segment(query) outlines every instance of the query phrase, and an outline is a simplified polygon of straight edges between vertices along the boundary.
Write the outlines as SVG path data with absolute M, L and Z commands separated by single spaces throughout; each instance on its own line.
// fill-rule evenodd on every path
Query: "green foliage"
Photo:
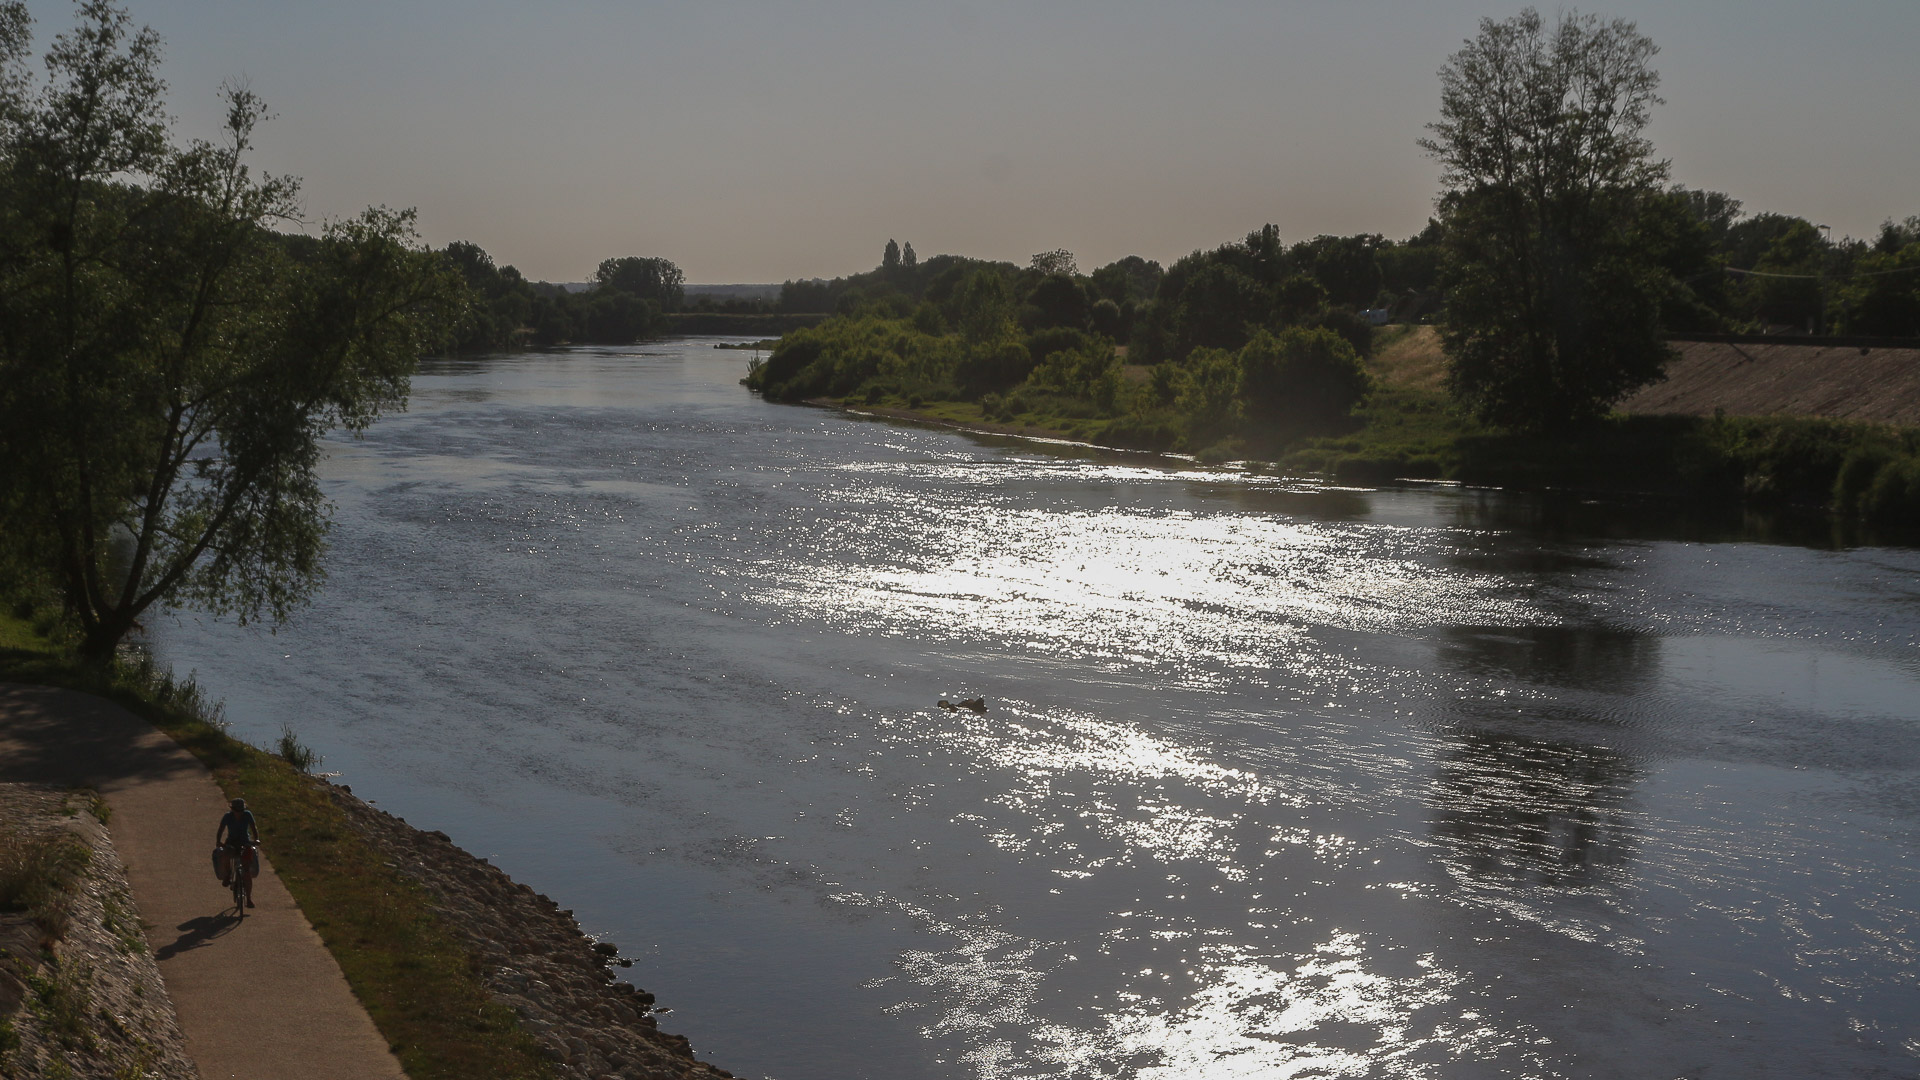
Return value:
M 1276 334 L 1258 330 L 1239 354 L 1240 376 L 1239 394 L 1247 417 L 1257 424 L 1293 431 L 1321 430 L 1348 418 L 1371 390 L 1372 382 L 1351 345 L 1338 334 L 1323 328 L 1308 329 L 1294 328 Z
M 1053 350 L 1032 370 L 1026 379 L 1035 390 L 1093 403 L 1104 412 L 1114 409 L 1120 386 L 1120 362 L 1110 343 L 1088 339 L 1076 347 Z
M 952 371 L 953 380 L 965 396 L 976 399 L 985 394 L 1004 391 L 1020 383 L 1036 367 L 1031 351 L 1017 336 L 1010 333 L 998 339 L 966 343 Z
M 535 303 L 533 291 L 514 267 L 498 268 L 491 257 L 477 245 L 467 242 L 453 242 L 442 252 L 443 256 L 459 273 L 469 290 L 470 296 L 454 342 L 455 351 L 478 351 L 504 349 L 519 343 L 522 330 L 530 325 Z
M 1411 318 L 1432 305 L 1441 250 L 1439 225 L 1433 224 L 1420 235 L 1398 244 L 1371 233 L 1346 237 L 1320 236 L 1285 247 L 1275 226 L 1268 225 L 1236 243 L 1193 253 L 1175 263 L 1159 278 L 1154 298 L 1120 321 L 1134 361 L 1150 364 L 1179 360 L 1196 348 L 1240 349 L 1255 330 L 1321 325 L 1343 334 L 1363 356 L 1370 348 L 1371 326 L 1360 319 L 1355 309 L 1385 305 Z M 1092 283 L 1097 292 L 1115 297 L 1121 276 L 1103 267 Z
M 1072 253 L 1064 249 L 1056 249 L 1031 256 L 1030 269 L 1044 276 L 1064 276 L 1070 279 L 1078 273 L 1076 261 Z
M 1243 415 L 1239 398 L 1241 369 L 1239 357 L 1224 349 L 1202 347 L 1191 351 L 1182 363 L 1174 382 L 1174 409 L 1183 418 L 1189 445 L 1202 446 L 1209 444 L 1238 424 Z
M 1092 304 L 1085 290 L 1067 273 L 1054 273 L 1043 277 L 1029 293 L 1020 323 L 1029 331 L 1056 327 L 1084 329 L 1087 325 Z
M 312 773 L 324 760 L 317 752 L 301 743 L 291 724 L 283 724 L 277 744 L 276 751 L 279 757 L 301 773 Z
M 1843 329 L 1845 333 L 1880 336 L 1920 336 L 1920 238 L 1908 240 L 1900 248 L 1892 245 L 1901 236 L 1890 223 L 1878 248 L 1857 260 L 1851 279 L 1839 293 Z
M 844 396 L 875 380 L 927 394 L 950 379 L 959 347 L 950 340 L 926 334 L 905 322 L 871 316 L 863 318 L 835 318 L 784 336 L 766 361 L 748 377 L 748 385 L 773 400 L 794 401 L 823 396 Z
M 1636 240 L 1638 219 L 1666 172 L 1643 135 L 1659 79 L 1649 64 L 1656 47 L 1629 22 L 1568 14 L 1550 28 L 1530 9 L 1507 21 L 1482 20 L 1480 32 L 1442 68 L 1441 116 L 1422 146 L 1444 166 L 1447 310 L 1442 336 L 1452 363 L 1451 387 L 1482 419 L 1537 431 L 1594 420 L 1623 395 L 1659 376 L 1668 354 L 1658 332 L 1659 302 L 1666 289 L 1660 264 Z
M 1910 453 L 1887 461 L 1874 474 L 1871 482 L 1858 501 L 1858 513 L 1861 518 L 1872 523 L 1910 527 L 1920 526 L 1920 454 Z
M 1094 339 L 1080 330 L 1068 327 L 1054 327 L 1033 332 L 1026 336 L 1025 343 L 1036 365 L 1054 353 L 1062 351 L 1079 351 L 1091 349 L 1094 344 Z
M 1133 303 L 1137 304 L 1152 299 L 1158 291 L 1164 272 L 1159 263 L 1136 256 L 1128 256 L 1093 271 L 1089 283 L 1098 296 L 1112 302 L 1118 307 Z
M 684 298 L 684 274 L 675 264 L 665 258 L 624 257 L 605 260 L 598 267 L 595 278 L 599 289 L 622 293 L 640 300 L 649 301 L 665 312 L 678 310 Z
M 1014 301 L 1004 275 L 988 266 L 970 272 L 956 298 L 956 323 L 963 340 L 970 348 L 1000 343 L 1013 332 Z
M 1364 359 L 1372 354 L 1375 344 L 1375 328 L 1350 308 L 1337 307 L 1324 310 L 1307 325 L 1330 330 L 1346 341 L 1358 357 Z
M 0 152 L 0 542 L 0 560 L 59 582 L 91 657 L 105 657 L 147 608 L 188 605 L 247 618 L 282 619 L 317 586 L 326 512 L 314 475 L 321 434 L 338 427 L 357 432 L 403 402 L 416 357 L 441 341 L 463 291 L 450 265 L 415 245 L 412 214 L 379 209 L 328 226 L 319 239 L 275 236 L 268 226 L 295 213 L 296 186 L 286 178 L 254 176 L 245 161 L 264 108 L 246 89 L 228 88 L 223 140 L 174 145 L 161 110 L 157 39 L 148 31 L 133 32 L 125 12 L 103 2 L 82 5 L 80 25 L 51 43 L 48 91 L 31 102 L 9 102 Z M 23 49 L 14 48 L 6 81 L 16 82 Z
M 92 857 L 86 844 L 68 832 L 25 838 L 0 825 L 0 912 L 27 913 L 39 930 L 44 945 L 60 940 L 67 929 L 72 896 Z

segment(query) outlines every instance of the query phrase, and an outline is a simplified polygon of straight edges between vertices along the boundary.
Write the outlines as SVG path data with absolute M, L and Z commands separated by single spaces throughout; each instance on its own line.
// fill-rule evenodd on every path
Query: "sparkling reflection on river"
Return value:
M 159 652 L 225 698 L 237 731 L 264 743 L 290 722 L 359 793 L 504 865 L 639 960 L 628 974 L 676 1010 L 662 1021 L 733 1072 L 798 1080 L 833 1077 L 1854 1076 L 1920 1072 L 1920 874 L 1913 868 L 1920 808 L 1920 553 L 1906 549 L 1825 550 L 1747 542 L 1741 526 L 1443 488 L 1357 492 L 896 425 L 757 401 L 735 385 L 743 355 L 692 343 L 441 362 L 416 378 L 413 410 L 335 448 L 326 471 L 339 517 L 326 592 L 278 636 L 188 616 L 153 627 Z M 980 694 L 985 715 L 933 706 Z

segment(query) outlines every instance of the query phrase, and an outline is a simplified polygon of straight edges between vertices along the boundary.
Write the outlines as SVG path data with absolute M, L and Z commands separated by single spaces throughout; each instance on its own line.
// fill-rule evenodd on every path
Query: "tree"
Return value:
M 1154 297 L 1163 276 L 1163 270 L 1159 263 L 1131 255 L 1100 268 L 1091 275 L 1092 284 L 1097 293 L 1117 305 L 1147 301 Z
M 882 268 L 890 271 L 898 268 L 901 261 L 901 250 L 898 244 L 891 237 L 887 242 L 883 254 Z
M 992 267 L 983 267 L 975 270 L 966 277 L 958 299 L 959 317 L 957 321 L 964 343 L 970 347 L 999 343 L 1013 334 L 1013 300 L 1003 276 Z
M 910 242 L 908 242 L 903 245 L 901 253 L 902 264 L 906 269 L 911 270 L 917 266 L 917 256 Z
M 78 27 L 54 40 L 44 58 L 49 78 L 37 96 L 26 95 L 24 8 L 17 2 L 0 3 L 0 125 L 0 537 L 7 566 L 58 587 L 82 634 L 82 655 L 104 660 L 145 610 L 192 605 L 213 612 L 280 621 L 317 587 L 328 513 L 315 473 L 325 431 L 365 429 L 382 411 L 403 406 L 416 357 L 437 337 L 466 293 L 449 262 L 416 244 L 410 212 L 375 210 L 327 226 L 319 238 L 279 236 L 268 227 L 295 212 L 295 181 L 253 174 L 244 160 L 264 108 L 246 89 L 228 87 L 224 140 L 175 146 L 162 107 L 158 38 L 105 0 L 80 3 Z
M 1352 345 L 1335 332 L 1324 328 L 1291 328 L 1276 334 L 1257 331 L 1240 352 L 1240 394 L 1249 420 L 1296 429 L 1320 428 L 1349 416 L 1371 391 L 1372 383 Z
M 1548 28 L 1534 9 L 1502 22 L 1490 20 L 1441 68 L 1441 115 L 1421 144 L 1445 169 L 1439 207 L 1445 231 L 1447 307 L 1442 331 L 1453 389 L 1483 420 L 1535 430 L 1594 418 L 1630 391 L 1658 377 L 1669 355 L 1656 325 L 1664 283 L 1661 269 L 1633 243 L 1640 209 L 1668 173 L 1643 134 L 1657 97 L 1658 75 L 1649 64 L 1657 47 L 1630 22 L 1568 13 Z
M 1030 263 L 1030 269 L 1045 275 L 1058 274 L 1077 275 L 1077 263 L 1072 253 L 1064 249 L 1056 249 L 1051 251 L 1039 253 L 1033 256 Z
M 684 274 L 675 264 L 664 258 L 627 257 L 604 260 L 599 266 L 594 280 L 602 288 L 620 291 L 642 300 L 651 300 L 663 311 L 676 311 L 681 306 L 684 294 Z
M 1032 330 L 1059 326 L 1082 329 L 1086 326 L 1090 307 L 1086 294 L 1073 278 L 1065 274 L 1049 274 L 1038 282 L 1028 296 L 1024 320 Z
M 1883 235 L 1883 243 L 1858 261 L 1854 277 L 1841 292 L 1840 300 L 1844 311 L 1844 327 L 1847 333 L 1881 336 L 1920 336 L 1920 239 L 1909 241 L 1902 247 L 1889 251 Z

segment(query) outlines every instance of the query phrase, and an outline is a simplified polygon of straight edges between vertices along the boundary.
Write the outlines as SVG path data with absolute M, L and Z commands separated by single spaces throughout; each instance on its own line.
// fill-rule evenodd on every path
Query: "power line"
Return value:
M 1910 266 L 1893 268 L 1888 270 L 1850 273 L 1844 276 L 1817 274 L 1787 274 L 1749 270 L 1728 266 L 1720 268 L 1725 272 L 1765 278 L 1804 280 L 1844 280 L 1855 277 L 1872 277 L 1920 271 L 1920 263 Z

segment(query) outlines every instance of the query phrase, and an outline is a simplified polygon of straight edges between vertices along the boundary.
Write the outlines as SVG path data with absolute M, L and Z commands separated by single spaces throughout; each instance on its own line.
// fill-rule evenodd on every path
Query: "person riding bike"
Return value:
M 232 874 L 247 873 L 246 857 L 248 847 L 258 842 L 259 835 L 256 823 L 243 798 L 237 798 L 231 801 L 229 812 L 222 817 L 216 832 L 216 845 L 225 850 L 226 858 L 221 868 L 221 883 L 223 887 L 229 887 Z M 254 906 L 249 895 L 248 906 Z

